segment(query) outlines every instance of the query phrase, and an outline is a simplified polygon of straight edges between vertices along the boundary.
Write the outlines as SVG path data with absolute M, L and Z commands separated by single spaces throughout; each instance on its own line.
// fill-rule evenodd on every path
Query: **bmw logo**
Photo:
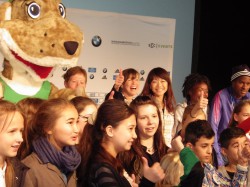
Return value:
M 101 45 L 102 41 L 101 37 L 97 35 L 95 35 L 92 39 L 92 45 L 95 47 L 99 47 Z

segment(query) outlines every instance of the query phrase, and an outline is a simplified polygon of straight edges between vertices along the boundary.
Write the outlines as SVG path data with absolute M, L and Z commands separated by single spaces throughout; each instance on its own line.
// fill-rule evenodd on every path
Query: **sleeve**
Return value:
M 210 111 L 208 116 L 208 120 L 215 134 L 214 146 L 214 150 L 215 150 L 219 166 L 223 166 L 224 165 L 224 161 L 223 161 L 221 153 L 220 148 L 218 137 L 218 130 L 221 118 L 221 108 L 222 110 L 221 101 L 221 91 L 215 95 L 215 96 L 212 102 L 210 107 Z
M 37 179 L 32 170 L 33 169 L 29 169 L 26 173 L 25 177 L 24 178 L 24 185 L 22 186 L 33 187 L 37 187 L 38 185 Z
M 179 103 L 176 107 L 174 115 L 174 125 L 172 131 L 172 137 L 175 137 L 181 129 L 182 127 L 182 119 L 184 111 L 184 109 Z
M 196 163 L 200 161 L 199 160 L 196 156 L 195 154 L 190 148 L 186 147 L 180 152 L 180 159 L 184 167 L 184 174 L 180 179 L 181 181 L 185 179 L 189 174 Z
M 140 182 L 139 185 L 139 187 L 154 187 L 155 185 L 156 184 L 150 181 L 144 177 L 143 177 Z
M 237 169 L 235 175 L 234 173 L 234 178 L 233 178 L 231 186 L 238 187 L 245 187 L 247 182 L 247 179 L 248 167 L 240 166 L 242 165 L 237 165 Z
M 121 92 L 121 88 L 120 87 L 118 91 L 116 91 L 116 88 L 115 90 L 114 85 L 111 90 L 105 97 L 105 101 L 108 100 L 109 97 L 112 91 L 114 91 L 114 99 L 119 99 L 124 100 L 122 99 L 123 97 Z
M 93 180 L 89 181 L 90 182 L 90 186 L 106 187 L 110 187 L 110 186 L 114 187 L 118 187 L 122 186 L 120 185 L 118 180 L 117 177 L 112 170 L 112 169 L 106 166 L 100 166 L 95 172 L 95 176 L 94 174 Z

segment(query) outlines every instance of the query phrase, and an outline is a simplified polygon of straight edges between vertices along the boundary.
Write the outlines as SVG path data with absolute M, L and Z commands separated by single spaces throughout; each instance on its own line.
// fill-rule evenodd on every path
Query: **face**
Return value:
M 248 76 L 241 76 L 237 78 L 232 82 L 232 85 L 234 92 L 236 98 L 241 98 L 245 96 L 246 95 L 250 88 L 250 77 Z
M 154 78 L 150 84 L 150 88 L 152 91 L 155 97 L 156 96 L 163 96 L 168 89 L 168 82 L 166 80 L 159 77 L 154 77 Z
M 247 136 L 242 136 L 244 137 L 234 138 L 231 140 L 227 149 L 225 148 L 221 148 L 222 152 L 222 154 L 226 156 L 230 164 L 234 164 L 237 165 L 238 161 L 238 152 L 239 146 L 245 147 L 248 143 L 248 141 L 246 137 Z
M 198 158 L 202 163 L 211 163 L 212 159 L 212 153 L 214 141 L 214 137 L 210 139 L 208 139 L 203 136 L 194 144 L 196 145 L 191 145 L 190 147 L 194 152 Z
M 80 138 L 84 128 L 88 122 L 88 118 L 92 116 L 91 115 L 97 111 L 97 107 L 96 106 L 91 104 L 92 105 L 89 105 L 85 106 L 84 110 L 81 112 L 80 112 L 77 123 L 79 131 L 79 138 Z
M 69 81 L 64 83 L 66 88 L 70 88 L 74 90 L 78 87 L 82 87 L 85 88 L 86 86 L 86 77 L 84 75 L 79 73 L 80 74 L 76 74 L 70 77 Z
M 76 144 L 78 140 L 78 136 L 79 132 L 77 124 L 78 115 L 77 111 L 74 107 L 68 106 L 62 112 L 60 116 L 56 121 L 52 129 L 47 132 L 49 139 L 50 143 L 55 146 L 58 150 L 60 150 L 65 146 L 71 146 Z
M 208 88 L 207 84 L 203 83 L 199 83 L 201 84 L 197 84 L 191 89 L 189 94 L 191 99 L 191 102 L 195 103 L 195 101 L 196 103 L 201 96 L 203 90 L 203 96 L 204 98 L 208 98 Z
M 122 93 L 123 93 L 125 97 L 133 97 L 137 95 L 139 90 L 139 78 L 138 74 L 133 80 L 132 75 L 129 76 L 129 77 L 123 85 L 122 89 Z
M 159 117 L 157 112 L 157 108 L 153 105 L 146 104 L 148 105 L 143 105 L 138 107 L 137 126 L 140 138 L 142 140 L 148 139 L 153 137 L 157 130 L 159 126 Z
M 21 142 L 23 142 L 22 134 L 24 126 L 24 120 L 22 116 L 19 112 L 15 112 L 12 120 L 10 119 L 9 118 L 6 122 L 6 127 L 3 128 L 0 132 L 0 157 L 1 157 L 5 160 L 6 157 L 12 157 L 16 156 L 18 149 L 20 146 Z
M 133 142 L 137 137 L 136 132 L 135 134 L 136 120 L 135 115 L 131 115 L 130 117 L 124 120 L 119 122 L 118 126 L 112 130 L 112 137 L 110 140 L 114 146 L 114 152 L 110 154 L 112 154 L 114 156 L 118 154 L 118 153 L 126 150 L 130 150 L 131 146 Z
M 242 107 L 240 112 L 236 114 L 235 112 L 234 115 L 234 120 L 238 122 L 239 125 L 242 121 L 243 121 L 247 119 L 249 116 L 250 118 L 250 104 L 247 104 Z

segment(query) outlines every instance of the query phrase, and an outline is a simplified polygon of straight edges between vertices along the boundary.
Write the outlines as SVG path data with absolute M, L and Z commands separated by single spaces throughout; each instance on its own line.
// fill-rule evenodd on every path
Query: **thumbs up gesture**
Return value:
M 123 73 L 121 68 L 119 71 L 119 73 L 116 77 L 115 83 L 114 87 L 116 91 L 119 91 L 120 86 L 122 85 L 124 81 L 124 78 Z
M 144 157 L 142 157 L 143 165 L 143 174 L 145 178 L 154 183 L 155 183 L 164 179 L 165 175 L 165 174 L 162 168 L 161 167 L 159 162 L 154 163 L 153 166 L 149 167 L 148 164 L 148 160 Z
M 202 89 L 201 94 L 201 95 L 199 99 L 198 100 L 199 108 L 203 109 L 207 107 L 208 103 L 208 99 L 204 97 L 204 92 Z

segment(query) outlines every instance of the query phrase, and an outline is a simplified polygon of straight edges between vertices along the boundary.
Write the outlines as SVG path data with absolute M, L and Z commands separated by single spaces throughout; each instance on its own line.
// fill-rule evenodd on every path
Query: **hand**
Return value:
M 143 165 L 143 174 L 145 178 L 154 183 L 155 183 L 164 179 L 165 175 L 165 174 L 162 168 L 161 167 L 159 162 L 154 163 L 152 167 L 150 167 L 148 166 L 148 162 L 146 158 L 144 157 L 142 157 Z
M 178 136 L 171 141 L 172 149 L 173 149 L 179 153 L 181 152 L 181 151 L 184 147 L 184 145 L 183 145 L 181 136 Z
M 201 95 L 199 99 L 198 100 L 198 107 L 201 109 L 203 109 L 207 107 L 208 103 L 208 99 L 206 98 L 204 98 L 204 91 L 201 91 Z
M 119 75 L 116 76 L 116 78 L 114 87 L 116 91 L 119 91 L 119 89 L 123 83 L 124 82 L 124 78 L 123 73 L 121 68 L 119 71 Z
M 132 181 L 131 186 L 134 187 L 138 187 L 138 185 L 135 181 L 135 179 L 136 179 L 134 174 L 131 175 Z
M 109 96 L 108 99 L 108 100 L 113 99 L 114 99 L 114 93 L 116 92 L 112 91 L 111 91 Z
M 238 164 L 242 166 L 248 166 L 248 160 L 250 160 L 250 149 L 249 144 L 245 145 L 239 145 L 238 152 Z

